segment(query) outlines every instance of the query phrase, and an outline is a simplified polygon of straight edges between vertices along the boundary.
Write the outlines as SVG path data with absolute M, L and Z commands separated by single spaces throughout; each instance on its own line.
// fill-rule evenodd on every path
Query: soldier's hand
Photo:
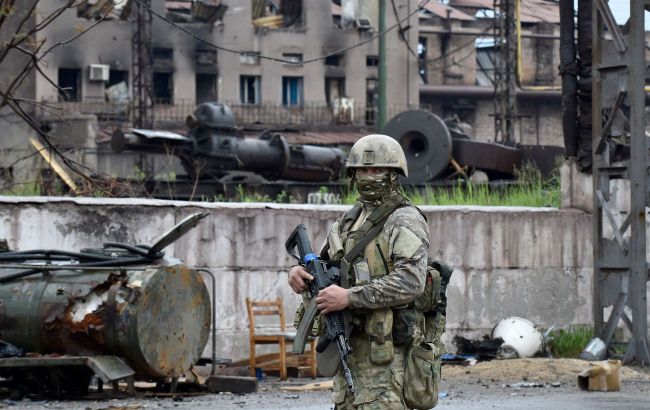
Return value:
M 322 314 L 326 314 L 342 310 L 348 307 L 349 303 L 347 290 L 336 285 L 332 285 L 320 291 L 316 299 L 317 308 Z
M 313 276 L 308 273 L 302 266 L 298 265 L 292 267 L 289 273 L 288 278 L 288 282 L 290 286 L 294 292 L 299 294 L 306 290 L 307 286 L 305 280 L 313 281 Z

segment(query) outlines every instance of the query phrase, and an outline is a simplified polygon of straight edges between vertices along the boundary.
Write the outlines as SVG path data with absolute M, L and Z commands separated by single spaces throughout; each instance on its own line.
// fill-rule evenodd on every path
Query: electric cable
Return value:
M 149 264 L 164 257 L 164 252 L 151 253 L 151 247 L 146 245 L 132 245 L 114 242 L 103 243 L 103 249 L 118 249 L 126 252 L 126 254 L 112 255 L 89 252 L 72 252 L 60 250 L 45 250 L 41 249 L 21 251 L 0 252 L 0 270 L 3 266 L 2 262 L 16 263 L 16 261 L 31 262 L 39 261 L 46 263 L 41 265 L 35 265 L 29 269 L 17 272 L 0 277 L 0 284 L 49 270 L 51 268 L 76 270 L 88 267 L 118 267 L 130 265 Z M 68 261 L 77 263 L 51 265 L 55 261 Z
M 397 9 L 395 2 L 395 0 L 391 0 L 391 3 L 394 15 L 398 23 L 399 30 L 398 31 L 401 39 L 405 44 L 406 45 L 409 52 L 418 60 L 420 59 L 419 55 L 414 51 L 406 38 L 404 34 L 404 29 L 402 28 Z M 419 7 L 423 8 L 426 3 Z
M 195 34 L 186 28 L 178 24 L 150 8 L 139 0 L 132 0 L 142 8 L 146 10 L 158 18 L 166 22 L 173 27 L 182 31 L 196 40 L 209 47 L 222 51 L 247 56 L 254 56 L 258 58 L 282 63 L 290 65 L 302 65 L 326 59 L 326 58 L 342 54 L 352 49 L 356 48 L 373 41 L 400 26 L 402 22 L 407 20 L 422 9 L 430 0 L 426 0 L 423 4 L 419 5 L 405 17 L 383 31 L 374 35 L 370 38 L 321 56 L 301 61 L 293 61 L 285 59 L 263 55 L 248 51 L 233 49 L 217 45 Z

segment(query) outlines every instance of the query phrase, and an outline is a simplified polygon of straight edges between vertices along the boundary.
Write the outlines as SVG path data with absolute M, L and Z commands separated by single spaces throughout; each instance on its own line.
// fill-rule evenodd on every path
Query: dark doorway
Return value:
M 212 102 L 217 101 L 217 74 L 208 74 L 196 73 L 196 105 L 205 102 Z
M 81 101 L 81 69 L 73 68 L 59 68 L 58 75 L 59 96 L 61 101 L 67 101 L 72 102 L 77 101 Z
M 325 77 L 325 93 L 326 99 L 328 106 L 332 106 L 334 100 L 341 98 L 345 96 L 345 78 L 335 77 Z
M 153 79 L 154 104 L 172 104 L 173 100 L 173 73 L 165 72 L 154 72 Z
M 128 88 L 128 73 L 130 73 L 126 70 L 110 70 L 109 75 L 109 80 L 107 84 L 107 88 L 114 85 L 119 83 L 124 82 L 126 83 Z

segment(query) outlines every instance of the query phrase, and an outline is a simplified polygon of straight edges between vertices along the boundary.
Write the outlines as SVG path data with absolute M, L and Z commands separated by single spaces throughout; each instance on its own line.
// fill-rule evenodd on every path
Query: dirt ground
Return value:
M 577 374 L 588 366 L 588 362 L 570 359 L 517 359 L 478 363 L 473 366 L 443 366 L 443 380 L 440 387 L 441 396 L 437 408 L 452 409 L 551 409 L 555 410 L 592 409 L 650 409 L 650 367 L 623 367 L 621 392 L 587 392 L 579 390 L 576 383 Z M 260 382 L 258 393 L 245 395 L 227 394 L 215 394 L 169 398 L 148 398 L 141 395 L 135 397 L 118 399 L 107 396 L 69 401 L 25 400 L 14 402 L 8 400 L 0 401 L 0 409 L 33 409 L 37 408 L 89 410 L 190 409 L 263 409 L 267 410 L 282 409 L 312 410 L 333 408 L 329 401 L 330 391 L 308 392 L 282 392 L 281 387 L 311 383 L 312 379 L 295 379 L 280 383 L 277 378 L 269 377 Z M 522 382 L 535 383 L 543 387 L 526 387 L 516 384 Z M 324 383 L 328 379 L 318 379 Z

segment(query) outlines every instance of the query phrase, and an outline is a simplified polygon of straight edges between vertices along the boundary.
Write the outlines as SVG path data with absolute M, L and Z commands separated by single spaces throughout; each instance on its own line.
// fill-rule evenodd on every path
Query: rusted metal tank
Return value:
M 0 284 L 0 339 L 21 347 L 27 352 L 81 355 L 115 355 L 124 358 L 140 379 L 177 377 L 188 371 L 198 360 L 207 342 L 211 323 L 210 298 L 200 273 L 183 266 L 149 266 L 141 268 L 116 269 L 96 268 L 92 269 L 53 271 L 46 275 L 32 276 Z

